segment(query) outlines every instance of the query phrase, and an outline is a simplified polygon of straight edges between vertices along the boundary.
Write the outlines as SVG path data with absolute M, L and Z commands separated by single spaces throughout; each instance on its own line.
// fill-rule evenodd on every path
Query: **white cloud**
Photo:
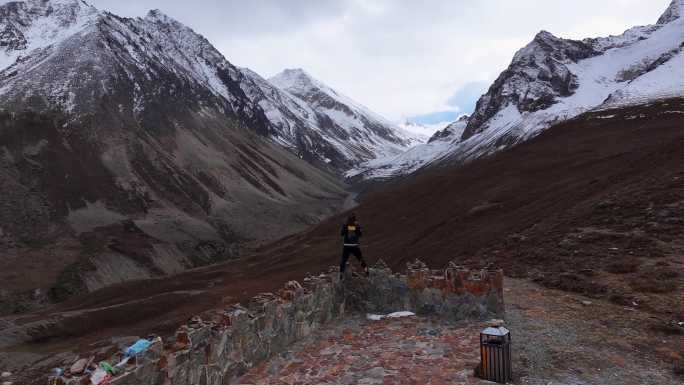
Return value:
M 529 42 L 539 30 L 544 29 L 562 37 L 579 38 L 618 34 L 632 26 L 654 23 L 671 0 L 516 0 L 466 0 L 420 1 L 408 0 L 240 1 L 196 0 L 192 2 L 171 0 L 92 0 L 95 6 L 128 16 L 142 16 L 148 8 L 158 8 L 202 33 L 219 48 L 232 63 L 250 68 L 269 77 L 284 68 L 301 67 L 331 86 L 384 115 L 398 121 L 406 117 L 444 110 L 450 97 L 461 87 L 469 83 L 493 81 L 509 63 L 514 53 Z

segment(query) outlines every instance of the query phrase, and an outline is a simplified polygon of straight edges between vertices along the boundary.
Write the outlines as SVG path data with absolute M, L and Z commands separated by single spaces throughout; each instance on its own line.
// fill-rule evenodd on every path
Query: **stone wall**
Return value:
M 253 298 L 246 306 L 233 305 L 226 309 L 214 310 L 193 318 L 188 324 L 179 328 L 173 338 L 165 342 L 157 338 L 150 348 L 124 365 L 119 375 L 110 380 L 109 384 L 126 385 L 140 384 L 159 385 L 224 385 L 232 382 L 258 363 L 287 348 L 290 344 L 307 336 L 317 329 L 346 315 L 369 312 L 380 313 L 408 310 L 424 316 L 443 317 L 445 322 L 467 319 L 481 319 L 503 316 L 503 273 L 499 270 L 470 271 L 452 264 L 445 270 L 431 270 L 420 261 L 408 265 L 407 275 L 393 274 L 382 261 L 372 269 L 368 278 L 348 275 L 343 281 L 333 267 L 328 273 L 305 278 L 302 284 L 295 281 L 288 282 L 278 293 L 264 293 Z M 91 382 L 87 375 L 79 376 L 66 373 L 57 383 L 86 384 Z M 120 353 L 110 358 L 110 362 L 118 362 L 123 358 Z

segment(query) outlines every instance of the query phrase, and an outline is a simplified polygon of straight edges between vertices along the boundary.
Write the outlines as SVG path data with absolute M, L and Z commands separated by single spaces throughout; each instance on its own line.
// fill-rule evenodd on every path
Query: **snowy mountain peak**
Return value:
M 558 40 L 560 39 L 551 33 L 551 32 L 544 30 L 539 31 L 533 40 L 538 41 Z
M 426 145 L 419 146 L 393 158 L 367 162 L 359 167 L 357 174 L 367 178 L 384 178 L 408 173 L 431 164 L 443 162 L 465 162 L 508 148 L 533 137 L 549 127 L 578 116 L 588 111 L 642 104 L 655 100 L 676 97 L 684 97 L 684 43 L 684 0 L 674 0 L 656 25 L 640 26 L 629 29 L 619 36 L 602 37 L 578 41 L 560 38 L 546 31 L 539 32 L 530 43 L 517 52 L 508 68 L 502 72 L 489 89 L 477 102 L 475 111 L 466 123 L 458 122 L 435 134 Z
M 353 167 L 364 161 L 377 158 L 395 155 L 415 144 L 425 142 L 428 136 L 403 129 L 377 114 L 361 104 L 329 87 L 301 69 L 286 69 L 268 80 L 268 84 L 274 86 L 278 90 L 263 89 L 268 98 L 260 102 L 267 114 L 284 127 L 290 127 L 290 134 L 282 135 L 283 141 L 292 143 L 294 139 L 302 143 L 312 142 L 323 143 L 312 138 L 319 136 L 327 143 L 323 146 L 316 144 L 315 148 L 307 151 L 333 165 L 338 164 L 337 169 Z M 284 111 L 274 108 L 276 100 L 286 100 L 294 108 Z M 304 137 L 296 138 L 297 134 Z M 297 130 L 297 126 L 304 127 Z M 290 117 L 284 116 L 293 113 Z M 277 90 L 282 91 L 279 95 Z
M 162 12 L 162 11 L 158 9 L 154 9 L 149 11 L 145 17 L 146 21 L 155 23 L 160 24 L 173 25 L 173 26 L 185 28 L 185 26 L 178 21 Z
M 607 100 L 613 102 L 633 100 L 644 92 L 660 95 L 670 95 L 675 87 L 672 80 L 664 81 L 656 78 L 656 73 L 667 71 L 681 56 L 681 44 L 684 27 L 677 21 L 684 10 L 684 0 L 674 0 L 657 25 L 631 28 L 621 35 L 579 41 L 560 38 L 546 31 L 542 31 L 525 47 L 517 52 L 510 66 L 503 72 L 477 104 L 476 110 L 469 122 L 462 140 L 473 139 L 470 146 L 481 148 L 471 153 L 479 154 L 512 145 L 533 135 L 553 123 L 573 117 L 592 108 L 596 108 Z M 642 90 L 637 90 L 635 80 L 641 77 L 645 83 Z M 655 93 L 654 88 L 663 88 Z
M 294 69 L 286 69 L 268 80 L 280 88 L 297 94 L 311 91 L 316 89 L 337 95 L 335 91 L 328 87 L 300 68 Z
M 27 0 L 23 1 L 13 1 L 0 5 L 0 72 L 13 64 L 22 56 L 33 51 L 46 48 L 58 43 L 89 25 L 96 19 L 99 12 L 96 8 L 80 0 Z
M 321 82 L 302 69 L 287 69 L 267 80 L 277 87 L 290 93 L 302 99 L 316 107 L 333 110 L 353 118 L 358 118 L 360 115 L 378 122 L 385 126 L 391 126 L 392 124 L 384 118 L 376 114 L 369 109 Z M 393 136 L 392 132 L 387 135 Z
M 669 23 L 680 18 L 683 13 L 684 15 L 684 0 L 673 0 L 667 10 L 663 14 L 658 21 L 657 24 L 661 25 Z
M 529 44 L 517 52 L 513 59 L 513 63 L 526 62 L 522 64 L 530 63 L 534 61 L 546 61 L 548 56 L 550 56 L 557 61 L 565 62 L 570 61 L 575 61 L 592 56 L 597 54 L 590 44 L 582 42 L 560 38 L 547 31 L 541 30 Z
M 274 76 L 274 77 L 295 78 L 313 78 L 306 71 L 301 68 L 287 68 L 280 72 L 278 75 Z
M 4 108 L 54 108 L 67 112 L 73 120 L 99 109 L 100 97 L 119 98 L 118 110 L 132 112 L 130 116 L 140 122 L 159 109 L 158 98 L 161 94 L 169 104 L 195 111 L 213 111 L 234 120 L 293 152 L 298 156 L 325 169 L 343 172 L 363 161 L 400 152 L 416 142 L 416 138 L 330 88 L 301 69 L 285 70 L 275 78 L 278 84 L 271 84 L 252 71 L 236 68 L 206 38 L 159 10 L 151 10 L 142 18 L 122 18 L 108 12 L 101 11 L 79 0 L 23 0 L 0 5 L 0 105 Z

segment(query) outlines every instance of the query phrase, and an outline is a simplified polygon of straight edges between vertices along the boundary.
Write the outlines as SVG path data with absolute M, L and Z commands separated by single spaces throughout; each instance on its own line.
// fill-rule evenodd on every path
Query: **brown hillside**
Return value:
M 371 264 L 381 257 L 398 268 L 418 256 L 436 267 L 454 259 L 464 264 L 498 263 L 511 276 L 531 278 L 545 285 L 606 298 L 619 304 L 637 307 L 665 319 L 684 320 L 684 305 L 681 294 L 684 252 L 684 100 L 672 100 L 654 105 L 594 113 L 550 129 L 533 140 L 489 158 L 463 166 L 434 169 L 368 194 L 356 211 L 367 235 L 363 239 L 364 252 Z M 118 305 L 114 308 L 84 314 L 79 322 L 71 322 L 66 330 L 53 329 L 48 337 L 78 336 L 97 337 L 168 331 L 199 311 L 279 287 L 285 280 L 298 279 L 338 263 L 341 244 L 337 233 L 344 213 L 312 229 L 263 247 L 257 254 L 234 262 L 198 269 L 170 278 L 124 284 L 75 298 L 61 305 L 56 311 L 86 309 Z M 46 314 L 36 314 L 20 322 L 39 319 Z

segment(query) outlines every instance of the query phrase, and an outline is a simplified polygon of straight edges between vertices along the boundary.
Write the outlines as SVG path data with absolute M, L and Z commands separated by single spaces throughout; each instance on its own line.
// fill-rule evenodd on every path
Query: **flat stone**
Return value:
M 79 374 L 83 373 L 85 369 L 88 364 L 89 360 L 85 358 L 84 358 L 77 360 L 70 368 L 70 370 L 69 370 L 71 374 Z
M 286 383 L 297 384 L 419 384 L 486 384 L 473 376 L 473 368 L 479 361 L 479 332 L 487 323 L 474 323 L 457 326 L 441 322 L 434 323 L 427 318 L 415 317 L 372 321 L 361 316 L 351 319 L 345 319 L 317 331 L 313 335 L 291 346 L 292 356 L 285 358 L 279 356 L 271 360 L 270 366 L 291 366 L 296 361 L 296 370 L 278 373 L 259 367 L 252 368 L 246 376 L 241 378 L 239 384 L 252 384 L 273 385 Z

